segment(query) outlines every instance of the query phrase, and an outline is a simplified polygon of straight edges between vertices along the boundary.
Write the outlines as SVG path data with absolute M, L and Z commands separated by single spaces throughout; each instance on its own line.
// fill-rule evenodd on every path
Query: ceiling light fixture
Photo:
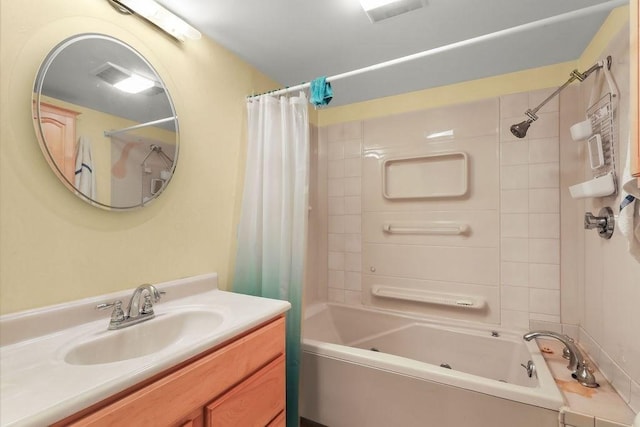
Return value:
M 94 75 L 107 83 L 120 90 L 129 93 L 135 94 L 143 92 L 147 95 L 151 96 L 160 93 L 164 91 L 161 84 L 151 78 L 132 71 L 122 66 L 110 62 L 106 62 L 90 72 L 91 75 Z
M 116 88 L 122 91 L 127 93 L 136 94 L 148 89 L 154 86 L 155 82 L 151 80 L 141 76 L 134 74 L 112 85 Z
M 201 33 L 196 29 L 164 7 L 153 0 L 108 0 L 112 6 L 122 13 L 137 14 L 163 30 L 173 37 L 181 41 L 188 39 L 196 40 L 201 38 Z
M 423 0 L 360 0 L 360 4 L 369 18 L 373 23 L 414 10 L 424 7 Z

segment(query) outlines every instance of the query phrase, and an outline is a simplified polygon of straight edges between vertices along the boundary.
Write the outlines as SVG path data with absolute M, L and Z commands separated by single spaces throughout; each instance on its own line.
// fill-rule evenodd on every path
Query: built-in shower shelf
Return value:
M 382 166 L 383 196 L 387 199 L 414 199 L 447 198 L 464 196 L 468 190 L 468 161 L 467 154 L 463 152 L 450 152 L 389 159 L 384 161 Z
M 371 289 L 371 293 L 376 297 L 439 305 L 468 309 L 483 309 L 487 303 L 481 298 L 425 291 L 418 289 L 400 288 L 378 285 L 374 285 Z

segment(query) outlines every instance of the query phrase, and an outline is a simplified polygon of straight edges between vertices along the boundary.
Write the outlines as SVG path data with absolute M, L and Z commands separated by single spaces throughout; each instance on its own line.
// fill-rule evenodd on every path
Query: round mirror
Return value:
M 167 186 L 174 172 L 178 155 L 178 121 L 171 98 L 161 78 L 148 61 L 130 46 L 112 37 L 96 34 L 82 34 L 63 41 L 48 54 L 38 72 L 33 97 L 34 124 L 41 148 L 53 170 L 63 183 L 79 197 L 95 206 L 115 210 L 124 210 L 144 206 L 159 196 Z

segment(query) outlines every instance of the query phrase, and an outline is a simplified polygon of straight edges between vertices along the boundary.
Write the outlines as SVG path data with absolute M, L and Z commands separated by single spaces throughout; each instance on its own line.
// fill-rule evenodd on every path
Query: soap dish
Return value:
M 577 199 L 591 197 L 603 197 L 616 193 L 616 185 L 614 172 L 610 172 L 604 175 L 585 182 L 574 185 L 569 188 L 572 198 Z

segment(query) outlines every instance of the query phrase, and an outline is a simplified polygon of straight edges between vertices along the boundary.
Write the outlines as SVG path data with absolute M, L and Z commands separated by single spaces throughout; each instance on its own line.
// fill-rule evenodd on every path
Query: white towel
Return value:
M 618 218 L 617 225 L 622 233 L 627 239 L 629 243 L 629 252 L 640 263 L 640 189 L 638 186 L 638 179 L 631 176 L 630 168 L 631 160 L 631 142 L 629 140 L 626 160 L 622 180 L 622 195 L 620 205 L 620 210 Z
M 75 177 L 75 188 L 87 197 L 91 199 L 95 199 L 96 193 L 96 182 L 93 167 L 91 143 L 88 138 L 83 136 L 79 138 L 76 150 Z

